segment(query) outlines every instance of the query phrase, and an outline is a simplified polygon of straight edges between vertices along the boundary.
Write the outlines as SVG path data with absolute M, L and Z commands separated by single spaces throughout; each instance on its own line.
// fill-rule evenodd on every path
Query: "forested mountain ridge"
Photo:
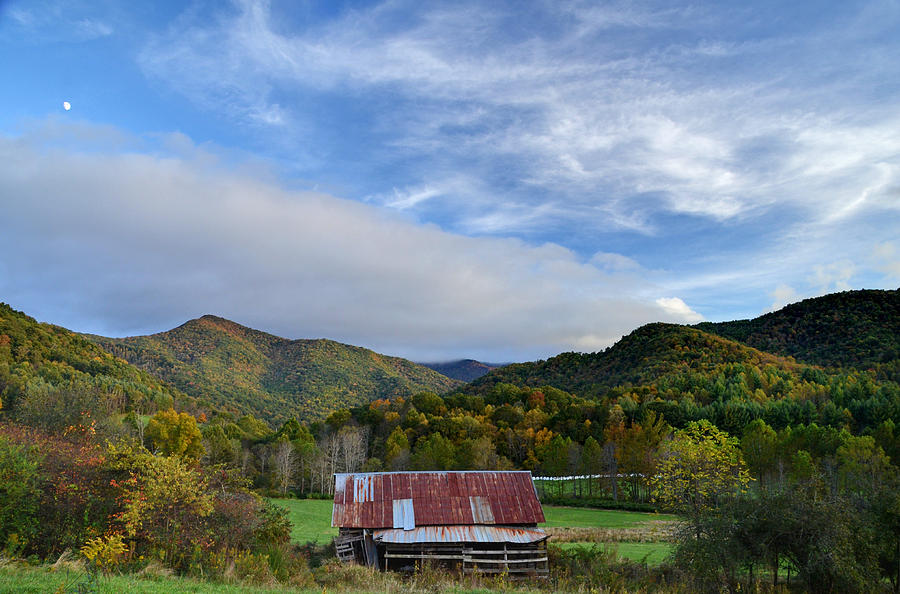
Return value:
M 515 364 L 495 370 L 465 387 L 464 393 L 484 397 L 487 402 L 516 402 L 505 395 L 516 390 L 543 390 L 550 387 L 608 407 L 618 404 L 630 419 L 642 419 L 649 410 L 663 416 L 673 427 L 681 427 L 691 420 L 707 419 L 732 434 L 740 434 L 748 423 L 758 418 L 777 428 L 814 423 L 835 427 L 850 426 L 855 432 L 874 428 L 886 419 L 900 418 L 900 385 L 890 377 L 891 364 L 885 364 L 877 370 L 860 370 L 853 368 L 826 368 L 798 363 L 794 359 L 763 352 L 743 344 L 690 327 L 667 324 L 649 324 L 636 330 L 605 351 L 587 354 L 565 353 L 543 361 Z
M 755 348 L 780 355 L 793 357 L 798 361 L 815 365 L 869 368 L 900 359 L 900 290 L 857 290 L 837 293 L 804 300 L 756 318 L 718 323 L 705 322 L 697 324 L 696 328 L 744 343 Z
M 425 367 L 401 358 L 385 356 L 370 350 L 325 339 L 290 340 L 252 329 L 216 316 L 207 315 L 186 323 L 172 330 L 151 335 L 117 339 L 94 336 L 87 337 L 109 352 L 130 362 L 214 407 L 239 413 L 249 413 L 272 422 L 279 422 L 294 416 L 311 420 L 323 417 L 336 409 L 364 404 L 375 399 L 409 395 L 418 391 L 446 392 L 461 383 Z
M 771 366 L 791 372 L 797 371 L 797 364 L 791 360 L 757 350 L 737 342 L 690 327 L 663 323 L 652 323 L 640 327 L 604 351 L 589 353 L 566 352 L 548 359 L 530 363 L 518 363 L 494 370 L 470 384 L 469 390 L 481 394 L 500 382 L 529 387 L 550 386 L 588 398 L 599 398 L 612 388 L 626 386 L 647 386 L 661 379 L 687 373 L 707 375 L 728 364 L 746 364 L 758 367 Z
M 83 337 L 62 327 L 39 322 L 4 303 L 0 303 L 0 396 L 4 408 L 21 415 L 41 414 L 41 410 L 51 407 L 50 400 L 54 400 L 61 408 L 76 406 L 86 407 L 84 412 L 97 406 L 114 410 L 140 408 L 151 410 L 188 398 L 184 394 L 149 374 L 108 353 Z

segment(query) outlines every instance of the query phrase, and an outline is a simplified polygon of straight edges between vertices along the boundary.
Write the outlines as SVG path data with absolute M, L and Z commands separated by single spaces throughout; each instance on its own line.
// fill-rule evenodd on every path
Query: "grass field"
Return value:
M 620 556 L 639 561 L 646 559 L 649 564 L 659 564 L 671 551 L 671 544 L 666 542 L 627 542 L 628 532 L 661 522 L 677 522 L 677 517 L 673 515 L 550 506 L 543 506 L 547 521 L 540 526 L 547 528 L 569 528 L 602 529 L 604 534 L 613 531 L 623 531 L 625 534 L 609 545 L 615 546 Z M 290 520 L 293 524 L 292 541 L 301 544 L 312 542 L 322 545 L 327 544 L 338 532 L 330 526 L 332 506 L 331 500 L 274 499 L 272 501 L 288 510 Z M 563 542 L 558 544 L 565 547 L 582 546 L 605 542 L 599 539 L 586 542 Z
M 563 507 L 543 505 L 546 521 L 540 527 L 600 527 L 614 529 L 636 527 L 651 521 L 677 521 L 677 517 L 672 515 L 612 510 L 602 510 L 587 508 L 581 508 Z
M 663 542 L 639 543 L 620 542 L 616 543 L 602 544 L 606 546 L 614 548 L 620 557 L 640 562 L 645 561 L 649 565 L 653 566 L 662 563 L 672 550 L 672 544 Z M 591 547 L 594 543 L 573 543 L 557 543 L 558 546 L 564 549 Z
M 331 527 L 331 518 L 333 502 L 329 500 L 307 499 L 271 499 L 272 502 L 283 507 L 288 510 L 289 518 L 293 525 L 291 540 L 296 543 L 303 544 L 311 542 L 321 545 L 328 544 L 337 533 L 337 529 Z
M 235 585 L 201 581 L 172 576 L 160 577 L 142 577 L 135 575 L 120 575 L 104 576 L 95 583 L 87 585 L 85 572 L 63 571 L 51 571 L 46 567 L 33 567 L 8 565 L 0 568 L 0 593 L 35 594 L 43 594 L 57 592 L 77 592 L 80 585 L 82 591 L 100 594 L 118 594 L 122 593 L 159 594 L 187 593 L 200 594 L 271 594 L 302 591 L 281 586 L 269 588 L 249 586 L 245 584 Z M 319 590 L 305 590 L 310 593 Z

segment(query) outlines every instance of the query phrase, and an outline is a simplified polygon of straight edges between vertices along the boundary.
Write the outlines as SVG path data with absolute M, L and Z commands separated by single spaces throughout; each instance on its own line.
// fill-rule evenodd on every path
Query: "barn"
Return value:
M 529 471 L 429 471 L 425 472 L 352 473 L 336 474 L 332 525 L 340 530 L 334 544 L 341 561 L 377 566 L 384 570 L 412 570 L 426 562 L 470 573 L 505 573 L 511 577 L 546 576 L 548 572 L 547 534 L 536 525 L 545 519 L 533 482 Z

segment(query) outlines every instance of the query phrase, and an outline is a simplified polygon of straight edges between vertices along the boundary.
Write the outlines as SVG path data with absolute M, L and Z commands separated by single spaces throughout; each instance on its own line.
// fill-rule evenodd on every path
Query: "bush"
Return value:
M 594 545 L 590 548 L 584 547 L 563 548 L 550 544 L 548 548 L 551 572 L 550 579 L 553 589 L 560 591 L 598 591 L 614 593 L 619 592 L 693 592 L 685 584 L 684 577 L 677 569 L 664 565 L 649 569 L 645 564 L 620 558 L 614 545 Z
M 123 541 L 122 535 L 117 533 L 101 537 L 97 537 L 89 540 L 80 550 L 81 554 L 86 558 L 92 568 L 103 573 L 108 573 L 117 568 L 124 559 L 127 549 Z
M 19 556 L 35 537 L 38 529 L 39 467 L 36 453 L 11 443 L 4 436 L 0 436 L 0 545 L 8 556 Z

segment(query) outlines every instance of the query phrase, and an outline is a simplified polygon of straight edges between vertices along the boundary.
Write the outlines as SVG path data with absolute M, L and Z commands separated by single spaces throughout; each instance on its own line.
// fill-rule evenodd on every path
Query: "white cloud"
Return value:
M 810 279 L 811 284 L 819 288 L 820 293 L 826 293 L 834 291 L 843 291 L 848 290 L 852 287 L 850 281 L 857 271 L 857 266 L 851 261 L 846 259 L 842 259 L 825 264 L 821 264 L 814 267 L 814 273 Z
M 875 250 L 875 255 L 878 262 L 877 267 L 881 269 L 889 278 L 895 281 L 900 280 L 900 253 L 895 242 L 885 242 L 876 246 Z
M 427 186 L 418 188 L 399 189 L 394 188 L 392 193 L 387 196 L 377 196 L 369 197 L 369 201 L 383 202 L 384 206 L 398 210 L 406 210 L 432 198 L 442 195 L 442 191 L 434 187 Z
M 789 304 L 799 300 L 800 296 L 794 288 L 785 284 L 779 284 L 771 294 L 773 301 L 769 311 L 774 311 L 780 309 Z
M 591 263 L 601 269 L 613 271 L 637 271 L 641 268 L 637 261 L 620 254 L 613 253 L 597 252 L 591 259 Z
M 655 301 L 660 307 L 671 315 L 680 317 L 689 323 L 695 323 L 703 320 L 703 316 L 693 310 L 681 299 L 677 297 L 671 297 L 669 298 L 660 298 Z
M 178 139 L 179 156 L 159 154 L 160 147 L 122 152 L 105 149 L 109 129 L 97 129 L 95 144 L 77 152 L 65 147 L 68 131 L 75 130 L 84 145 L 91 128 L 55 123 L 25 136 L 0 139 L 0 190 L 4 212 L 0 264 L 5 270 L 0 286 L 4 299 L 38 317 L 85 331 L 120 333 L 158 331 L 207 312 L 290 337 L 326 336 L 424 360 L 467 355 L 493 360 L 549 356 L 564 350 L 606 346 L 641 323 L 659 320 L 689 322 L 699 318 L 678 298 L 653 301 L 653 285 L 581 262 L 572 251 L 554 244 L 530 245 L 519 240 L 464 237 L 400 219 L 374 207 L 321 194 L 286 191 L 273 183 L 237 173 L 209 153 L 189 146 L 183 134 Z

